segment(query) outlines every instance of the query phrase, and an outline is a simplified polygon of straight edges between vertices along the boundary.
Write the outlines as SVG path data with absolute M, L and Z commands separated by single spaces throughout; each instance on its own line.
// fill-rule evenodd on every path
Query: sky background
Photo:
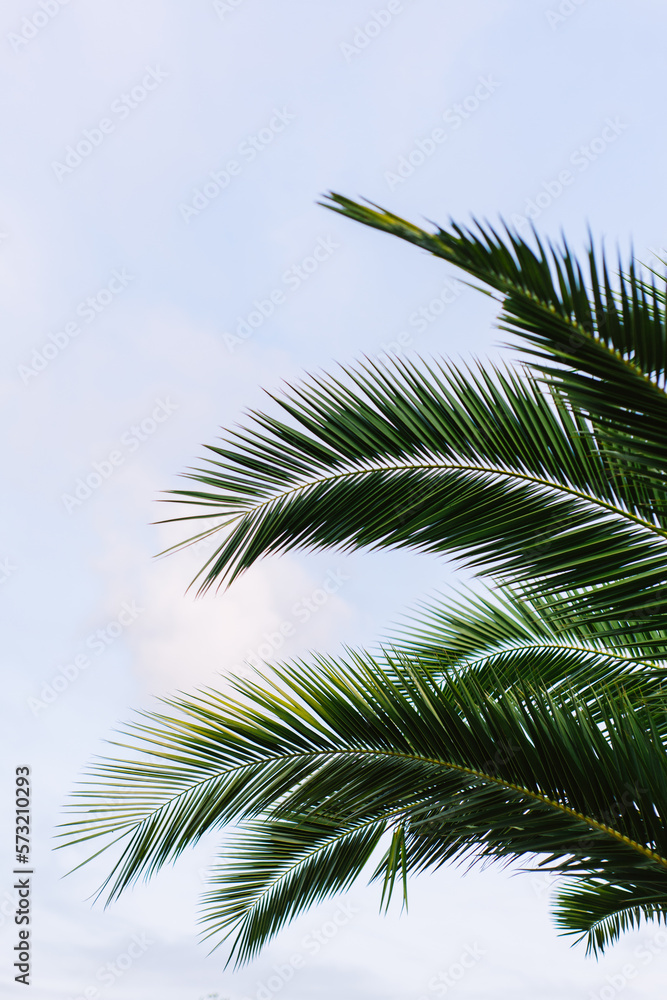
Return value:
M 63 877 L 86 852 L 51 850 L 64 803 L 85 766 L 135 709 L 156 707 L 155 697 L 223 680 L 287 621 L 295 628 L 279 655 L 289 657 L 374 642 L 420 598 L 468 578 L 445 560 L 405 553 L 300 553 L 261 562 L 226 592 L 196 600 L 186 587 L 205 558 L 205 548 L 155 560 L 154 555 L 183 537 L 183 528 L 152 524 L 168 510 L 155 502 L 221 433 L 251 408 L 272 406 L 263 391 L 365 356 L 379 360 L 393 350 L 454 358 L 513 358 L 494 326 L 494 302 L 456 283 L 453 269 L 407 245 L 333 215 L 315 203 L 327 189 L 365 197 L 416 221 L 503 217 L 524 228 L 530 215 L 541 233 L 584 247 L 587 230 L 654 266 L 666 243 L 664 54 L 667 8 L 658 0 L 391 0 L 282 0 L 95 0 L 4 0 L 0 14 L 1 133 L 0 236 L 4 506 L 0 544 L 3 676 L 0 874 L 0 952 L 5 996 L 23 995 L 10 970 L 15 940 L 11 814 L 15 766 L 30 765 L 34 789 L 33 998 L 114 1000 L 428 1000 L 445 994 L 463 999 L 654 998 L 665 978 L 667 938 L 656 926 L 628 936 L 599 963 L 556 935 L 549 912 L 550 880 L 506 871 L 448 869 L 412 880 L 409 913 L 379 914 L 379 890 L 361 885 L 307 913 L 276 938 L 254 963 L 233 974 L 198 938 L 197 901 L 219 841 L 209 837 L 174 866 L 107 909 L 91 902 L 105 863 Z M 329 578 L 338 588 L 306 622 L 297 610 Z M 279 301 L 261 324 L 243 325 L 272 292 Z M 79 483 L 97 471 L 101 482 L 86 496 Z M 67 667 L 83 654 L 89 658 L 77 676 Z M 422 308 L 430 318 L 418 328 L 413 315 Z

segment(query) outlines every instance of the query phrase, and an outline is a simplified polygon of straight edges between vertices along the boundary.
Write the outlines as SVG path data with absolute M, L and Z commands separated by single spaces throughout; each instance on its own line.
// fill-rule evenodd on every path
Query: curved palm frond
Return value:
M 130 837 L 106 884 L 111 898 L 173 858 L 207 831 L 247 820 L 207 896 L 205 916 L 209 934 L 237 933 L 232 953 L 239 962 L 247 959 L 290 918 L 315 901 L 347 887 L 370 860 L 384 832 L 394 835 L 375 871 L 389 897 L 395 879 L 458 859 L 512 861 L 527 854 L 545 858 L 551 869 L 576 878 L 603 879 L 608 871 L 628 892 L 629 906 L 644 905 L 648 885 L 667 904 L 667 828 L 663 813 L 667 795 L 667 756 L 664 751 L 664 706 L 631 699 L 623 690 L 598 684 L 594 699 L 584 700 L 572 689 L 563 700 L 528 683 L 495 682 L 495 697 L 488 696 L 473 672 L 435 674 L 418 660 L 397 656 L 383 663 L 357 653 L 341 663 L 318 658 L 312 667 L 300 664 L 276 670 L 276 680 L 237 681 L 240 700 L 210 692 L 170 703 L 177 715 L 153 715 L 132 730 L 131 759 L 102 763 L 93 768 L 91 785 L 78 794 L 77 818 L 66 824 L 68 843 L 99 837 Z M 499 745 L 512 750 L 498 755 Z
M 657 491 L 664 484 L 667 459 L 667 321 L 665 311 L 665 278 L 658 284 L 638 274 L 633 260 L 625 269 L 620 261 L 613 281 L 603 253 L 597 256 L 591 244 L 587 265 L 588 289 L 584 271 L 564 241 L 562 247 L 545 246 L 534 231 L 535 249 L 507 227 L 503 238 L 490 226 L 475 222 L 476 232 L 451 222 L 450 232 L 439 227 L 430 233 L 371 203 L 364 205 L 333 192 L 322 205 L 354 220 L 404 239 L 451 263 L 496 291 L 502 304 L 501 327 L 519 335 L 519 349 L 541 362 L 537 366 L 604 434 L 610 457 L 652 477 Z
M 394 628 L 388 636 L 388 645 L 408 656 L 415 655 L 435 668 L 456 671 L 491 668 L 492 672 L 515 679 L 514 667 L 524 661 L 531 663 L 535 657 L 544 662 L 544 668 L 534 672 L 540 683 L 551 690 L 551 684 L 564 680 L 576 687 L 575 674 L 589 663 L 594 664 L 597 681 L 630 683 L 632 678 L 657 685 L 657 690 L 662 690 L 663 677 L 667 680 L 667 630 L 658 628 L 630 631 L 625 623 L 589 618 L 574 619 L 564 628 L 559 607 L 562 599 L 542 595 L 531 600 L 519 597 L 511 587 L 496 587 L 492 590 L 480 589 L 459 587 L 460 595 L 455 597 L 440 595 L 419 604 L 416 611 L 405 617 L 405 624 Z M 577 595 L 573 594 L 572 603 L 576 607 Z
M 646 601 L 663 586 L 667 523 L 645 504 L 646 489 L 619 492 L 593 437 L 581 434 L 576 416 L 532 379 L 499 369 L 474 372 L 443 364 L 430 366 L 399 362 L 390 371 L 370 363 L 343 370 L 348 385 L 331 377 L 315 378 L 277 401 L 291 419 L 290 425 L 264 413 L 254 414 L 254 426 L 234 435 L 229 446 L 207 448 L 213 457 L 189 476 L 203 488 L 171 491 L 179 502 L 213 510 L 175 519 L 216 523 L 182 545 L 224 528 L 229 533 L 203 569 L 201 590 L 235 577 L 263 555 L 295 548 L 409 547 L 424 551 L 452 553 L 467 565 L 522 586 L 528 597 L 579 589 L 578 603 L 609 618 L 645 613 Z
M 170 495 L 198 510 L 187 517 L 203 530 L 177 547 L 220 532 L 224 537 L 200 574 L 201 589 L 231 581 L 262 556 L 295 548 L 406 547 L 454 556 L 495 583 L 495 592 L 432 605 L 386 650 L 279 667 L 271 678 L 235 682 L 238 698 L 209 691 L 168 701 L 168 713 L 148 713 L 127 733 L 126 758 L 94 765 L 62 835 L 69 844 L 92 840 L 120 853 L 100 892 L 112 898 L 176 858 L 209 831 L 235 828 L 204 902 L 206 936 L 234 936 L 230 958 L 245 962 L 291 918 L 330 894 L 343 891 L 367 870 L 382 886 L 383 904 L 409 875 L 457 861 L 510 863 L 527 858 L 567 878 L 555 908 L 559 929 L 586 939 L 596 953 L 642 919 L 664 919 L 667 912 L 667 707 L 663 681 L 667 654 L 667 509 L 664 492 L 667 427 L 665 291 L 629 268 L 612 281 L 604 257 L 589 251 L 586 276 L 566 245 L 533 248 L 511 231 L 501 238 L 490 226 L 429 233 L 384 211 L 331 194 L 329 208 L 407 240 L 454 264 L 491 289 L 502 304 L 502 327 L 519 336 L 537 374 L 439 364 L 357 365 L 292 388 L 277 402 L 282 418 L 254 412 L 252 424 L 209 450 L 205 465 L 190 475 L 196 486 Z
M 556 926 L 566 935 L 577 935 L 577 940 L 585 939 L 587 943 L 587 953 L 600 954 L 610 945 L 616 942 L 623 932 L 640 926 L 642 921 L 667 922 L 667 905 L 659 888 L 651 882 L 639 883 L 632 888 L 626 883 L 605 879 L 583 879 L 574 884 L 561 889 L 557 895 L 555 908 Z

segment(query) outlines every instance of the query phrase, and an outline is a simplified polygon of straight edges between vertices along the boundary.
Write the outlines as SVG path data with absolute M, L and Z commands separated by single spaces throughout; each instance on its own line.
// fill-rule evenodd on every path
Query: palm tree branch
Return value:
M 667 903 L 660 887 L 648 882 L 621 882 L 613 875 L 610 882 L 599 879 L 583 879 L 561 889 L 557 898 L 555 911 L 556 925 L 563 934 L 577 935 L 576 941 L 587 938 L 587 953 L 597 954 L 603 952 L 605 946 L 618 940 L 622 931 L 639 926 L 642 918 L 667 922 Z
M 368 848 L 352 868 L 348 857 L 342 869 L 337 866 L 332 852 L 338 844 L 344 851 L 351 836 L 357 838 L 364 829 L 370 830 L 372 841 L 364 843 L 366 848 L 377 846 L 379 836 L 393 823 L 392 839 L 371 880 L 383 877 L 384 881 L 381 904 L 389 904 L 397 873 L 401 872 L 405 901 L 408 869 L 426 867 L 416 855 L 406 856 L 405 823 L 411 823 L 414 813 L 404 801 L 398 809 L 385 801 L 369 815 L 358 816 L 354 809 L 345 817 L 329 812 L 293 813 L 289 806 L 248 829 L 239 830 L 240 853 L 225 849 L 226 864 L 217 869 L 218 888 L 207 894 L 206 920 L 210 927 L 205 937 L 211 937 L 225 927 L 240 927 L 229 960 L 236 954 L 239 962 L 246 960 L 289 919 L 315 901 L 347 887 L 370 857 Z M 461 816 L 448 815 L 451 843 L 447 853 L 450 857 L 466 849 L 479 833 L 461 832 Z M 565 815 L 589 829 L 595 829 L 627 846 L 629 838 L 605 824 L 569 810 Z M 527 791 L 534 804 L 558 809 L 561 805 L 543 797 L 536 800 L 529 790 L 502 783 L 502 790 L 518 793 L 518 802 L 525 804 Z M 496 776 L 454 765 L 452 770 L 483 781 L 485 786 L 497 783 Z M 481 801 L 465 807 L 481 813 L 477 826 L 483 830 L 491 821 Z M 486 853 L 497 854 L 497 848 L 489 841 Z M 440 840 L 447 829 L 440 816 Z M 300 889 L 304 882 L 311 887 L 307 893 Z M 439 767 L 450 762 L 431 760 Z M 649 860 L 655 864 L 658 857 L 650 856 Z M 638 845 L 642 854 L 647 849 Z M 506 846 L 500 853 L 507 854 Z
M 160 732 L 161 751 L 147 751 L 165 761 L 148 767 L 135 761 L 111 765 L 102 763 L 93 773 L 104 780 L 96 790 L 77 793 L 84 801 L 71 808 L 86 809 L 87 817 L 65 825 L 84 833 L 71 843 L 122 830 L 133 834 L 129 845 L 104 886 L 118 873 L 111 891 L 112 898 L 143 872 L 152 872 L 208 831 L 234 819 L 256 815 L 267 809 L 304 810 L 299 797 L 312 802 L 311 782 L 322 783 L 322 764 L 328 759 L 391 759 L 454 771 L 496 785 L 563 812 L 621 842 L 654 862 L 667 864 L 661 854 L 585 812 L 542 791 L 456 761 L 403 750 L 389 750 L 381 745 L 344 749 L 332 745 L 331 724 L 324 728 L 307 708 L 317 697 L 303 682 L 297 687 L 302 723 L 294 715 L 294 698 L 271 695 L 247 681 L 239 686 L 260 708 L 227 701 L 230 714 L 210 737 L 200 724 L 181 725 L 181 733 Z M 192 781 L 192 787 L 182 788 L 200 752 L 224 731 L 220 752 L 242 756 L 233 780 L 228 773 L 209 774 L 205 781 Z M 374 685 L 361 732 L 373 724 L 379 735 L 386 727 L 384 716 L 397 710 L 386 698 L 400 693 L 390 674 L 385 673 L 382 693 Z M 456 703 L 449 708 L 439 697 L 440 709 L 455 727 L 450 736 L 465 754 L 472 734 L 460 729 Z M 332 709 L 331 696 L 338 697 L 337 711 L 346 711 L 332 674 L 333 688 L 319 686 L 321 719 Z M 446 680 L 451 692 L 458 689 L 465 694 L 468 714 L 473 708 L 469 692 L 478 689 L 471 679 Z M 286 744 L 285 719 L 292 723 L 288 735 L 298 749 L 267 755 L 268 746 Z M 526 749 L 522 708 L 513 724 L 513 738 Z M 149 805 L 139 823 L 135 818 L 147 785 L 150 789 Z M 186 743 L 190 757 L 164 750 L 167 736 L 176 748 Z M 476 708 L 478 722 L 468 717 L 467 724 L 488 726 L 482 721 L 492 708 L 488 703 L 483 711 Z M 420 684 L 411 690 L 412 699 L 433 697 Z M 511 717 L 500 713 L 493 725 L 509 725 Z M 269 704 L 275 718 L 272 722 L 261 709 L 262 701 Z M 189 703 L 188 709 L 206 716 L 209 709 Z M 588 727 L 587 739 L 598 733 L 598 755 L 602 746 L 600 733 Z M 174 774 L 174 761 L 185 761 L 185 768 Z M 341 691 L 353 693 L 348 676 Z M 602 786 L 600 779 L 591 791 L 599 797 Z M 157 718 L 160 722 L 173 730 L 173 720 Z M 330 807 L 336 792 L 331 789 L 327 793 Z M 168 790 L 175 780 L 178 789 L 175 795 Z M 363 710 L 358 694 L 352 704 Z M 321 697 L 329 700 L 329 709 L 321 705 Z M 167 800 L 151 806 L 160 795 Z M 528 758 L 537 764 L 533 749 Z M 316 778 L 312 778 L 313 765 L 317 765 Z M 201 791 L 214 792 L 208 798 Z
M 497 586 L 490 590 L 477 585 L 474 590 L 462 586 L 465 601 L 438 594 L 432 600 L 419 602 L 415 611 L 404 618 L 405 624 L 395 627 L 388 637 L 389 645 L 400 650 L 411 650 L 426 658 L 434 657 L 453 665 L 471 658 L 531 644 L 555 644 L 559 647 L 595 651 L 605 657 L 625 657 L 629 668 L 635 663 L 652 677 L 664 671 L 665 665 L 659 666 L 658 661 L 667 659 L 667 628 L 628 627 L 628 623 L 575 614 L 579 604 L 579 594 L 573 591 L 569 596 L 573 613 L 567 624 L 563 623 L 562 604 L 567 594 L 521 596 L 510 586 Z
M 591 295 L 585 289 L 582 270 L 565 245 L 559 252 L 549 245 L 550 257 L 535 232 L 537 253 L 509 229 L 504 243 L 493 228 L 476 223 L 480 236 L 453 223 L 451 233 L 440 228 L 431 234 L 370 203 L 363 205 L 334 193 L 322 205 L 343 215 L 406 240 L 459 267 L 499 292 L 503 308 L 501 328 L 521 335 L 520 349 L 536 358 L 557 363 L 533 365 L 554 384 L 559 384 L 571 402 L 587 413 L 608 434 L 608 444 L 617 443 L 616 459 L 630 459 L 635 466 L 641 460 L 648 476 L 651 465 L 664 467 L 667 451 L 665 446 L 667 329 L 663 305 L 664 294 L 637 277 L 633 264 L 625 275 L 620 268 L 617 287 L 613 289 L 604 257 L 600 268 L 592 247 L 588 255 Z M 655 474 L 654 481 L 659 484 L 663 477 Z
M 637 606 L 637 590 L 660 587 L 664 578 L 661 540 L 665 534 L 653 526 L 574 489 L 526 475 L 488 467 L 443 462 L 379 467 L 363 471 L 355 470 L 300 485 L 285 496 L 279 496 L 238 517 L 236 526 L 203 566 L 200 592 L 226 576 L 230 582 L 262 555 L 297 546 L 321 548 L 336 544 L 354 548 L 369 545 L 409 547 L 438 552 L 454 549 L 468 565 L 483 567 L 483 572 L 502 570 L 527 584 L 537 575 L 552 580 L 550 586 L 531 584 L 535 593 L 562 590 L 576 580 L 580 586 L 605 584 L 604 593 L 589 596 L 589 602 L 608 607 L 608 596 L 623 597 L 632 609 Z M 198 501 L 221 505 L 219 496 L 193 492 L 189 494 Z M 541 523 L 534 546 L 524 544 L 531 523 Z M 601 549 L 602 534 L 607 542 L 616 534 L 614 567 L 611 548 Z M 552 543 L 545 550 L 539 540 L 549 533 Z M 485 485 L 484 493 L 469 492 L 479 482 Z M 388 507 L 378 507 L 377 496 L 380 490 Z M 400 506 L 388 502 L 393 492 L 400 501 Z M 409 503 L 409 493 L 418 493 L 420 499 Z M 561 544 L 555 552 L 553 541 L 559 537 Z M 510 484 L 511 493 L 505 492 L 504 484 Z M 444 521 L 447 503 L 451 511 Z
M 587 493 L 558 481 L 494 466 L 469 463 L 441 462 L 377 463 L 362 471 L 369 473 L 378 472 L 423 471 L 467 471 L 535 485 L 585 501 L 596 507 L 632 522 L 663 538 L 667 537 L 667 529 L 656 524 L 592 493 Z M 353 469 L 330 475 L 312 478 L 255 504 L 252 508 L 253 515 L 269 509 L 278 501 L 284 501 L 315 486 L 326 485 L 359 476 L 360 469 Z M 195 504 L 220 506 L 220 497 L 215 494 L 207 494 L 198 492 L 173 490 L 170 495 L 185 496 L 188 502 Z M 214 528 L 202 534 L 182 542 L 172 548 L 183 548 L 213 533 Z M 196 481 L 215 480 L 202 469 L 196 475 L 189 474 L 185 477 Z M 169 519 L 174 521 L 181 520 L 195 520 L 199 517 L 207 518 L 216 515 L 200 515 Z

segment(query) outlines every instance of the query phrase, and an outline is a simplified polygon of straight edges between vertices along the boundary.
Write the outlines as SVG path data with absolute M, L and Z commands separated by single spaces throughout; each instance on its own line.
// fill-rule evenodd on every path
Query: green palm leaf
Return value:
M 238 698 L 209 691 L 169 701 L 167 713 L 148 713 L 126 733 L 125 758 L 94 765 L 61 835 L 71 844 L 89 840 L 116 851 L 116 860 L 100 891 L 112 899 L 140 879 L 149 877 L 210 831 L 232 831 L 204 901 L 204 930 L 213 940 L 233 936 L 230 960 L 246 961 L 290 919 L 365 874 L 382 883 L 382 905 L 409 876 L 447 863 L 528 860 L 565 877 L 556 907 L 557 925 L 598 953 L 642 919 L 665 919 L 667 908 L 667 719 L 664 683 L 667 637 L 665 462 L 667 451 L 665 290 L 628 267 L 612 280 L 604 257 L 591 251 L 584 270 L 570 252 L 482 227 L 429 233 L 385 211 L 333 195 L 327 207 L 416 244 L 468 272 L 502 302 L 501 322 L 533 359 L 532 371 L 401 362 L 385 367 L 367 362 L 300 384 L 274 400 L 282 414 L 253 413 L 251 424 L 209 449 L 207 461 L 189 476 L 195 487 L 171 492 L 201 531 L 180 545 L 220 532 L 218 547 L 200 574 L 200 589 L 231 581 L 265 555 L 294 549 L 403 547 L 452 556 L 491 580 L 493 591 L 430 604 L 374 658 L 365 652 L 278 668 L 271 677 L 236 682 Z
M 587 940 L 587 953 L 601 954 L 608 946 L 616 942 L 624 931 L 640 926 L 642 921 L 667 921 L 667 910 L 660 888 L 648 881 L 631 887 L 626 883 L 617 884 L 601 879 L 584 879 L 562 890 L 557 895 L 555 911 L 556 925 L 565 934 L 577 935 L 579 940 Z
M 534 232 L 535 249 L 509 229 L 502 238 L 492 227 L 475 223 L 476 231 L 451 223 L 450 232 L 439 227 L 432 234 L 376 206 L 360 204 L 333 192 L 322 205 L 350 218 L 404 239 L 451 263 L 496 291 L 502 304 L 501 327 L 520 336 L 518 347 L 540 362 L 536 367 L 563 389 L 567 397 L 603 431 L 610 455 L 636 470 L 641 464 L 657 486 L 664 485 L 664 470 L 667 463 L 667 322 L 665 316 L 665 282 L 647 281 L 638 274 L 633 261 L 625 269 L 619 260 L 617 276 L 612 280 L 605 257 L 589 249 L 587 267 L 588 289 L 584 272 L 565 242 L 558 250 L 548 243 L 546 248 Z
M 602 879 L 608 871 L 628 892 L 628 908 L 644 905 L 647 886 L 667 904 L 667 831 L 663 816 L 667 793 L 667 766 L 658 708 L 598 682 L 592 702 L 570 689 L 563 705 L 545 690 L 521 683 L 510 687 L 498 677 L 495 697 L 488 696 L 472 672 L 436 676 L 420 662 L 396 656 L 384 663 L 358 654 L 340 663 L 322 659 L 277 670 L 277 681 L 236 682 L 242 699 L 229 699 L 212 692 L 171 703 L 177 715 L 155 715 L 133 729 L 132 756 L 124 761 L 96 765 L 91 786 L 79 793 L 78 818 L 68 824 L 68 843 L 98 837 L 113 841 L 124 834 L 130 839 L 106 884 L 111 897 L 172 859 L 204 832 L 244 821 L 206 899 L 205 917 L 208 934 L 237 933 L 232 955 L 244 962 L 289 919 L 315 901 L 347 887 L 370 861 L 383 833 L 394 832 L 390 846 L 374 870 L 389 896 L 395 879 L 458 859 L 513 861 L 527 854 L 540 857 L 554 870 L 575 878 Z M 568 930 L 590 933 L 570 915 Z M 497 746 L 513 749 L 498 757 Z
M 262 556 L 295 548 L 408 547 L 423 551 L 455 554 L 467 565 L 522 587 L 528 597 L 578 589 L 578 604 L 614 617 L 642 614 L 664 582 L 665 523 L 657 518 L 645 484 L 619 492 L 593 436 L 580 434 L 578 418 L 531 379 L 498 369 L 475 373 L 443 364 L 429 366 L 402 362 L 389 371 L 369 363 L 342 371 L 346 381 L 318 377 L 277 401 L 291 420 L 287 423 L 261 413 L 253 415 L 254 426 L 232 436 L 228 446 L 210 446 L 207 465 L 189 475 L 201 488 L 171 491 L 180 502 L 211 510 L 178 520 L 204 521 L 205 529 L 182 545 L 224 528 L 227 536 L 204 568 L 201 589 L 234 578 Z
M 542 595 L 530 600 L 520 598 L 510 587 L 496 587 L 492 590 L 459 587 L 461 598 L 439 596 L 419 605 L 417 611 L 405 617 L 405 624 L 392 630 L 388 639 L 389 645 L 407 655 L 415 654 L 439 669 L 485 669 L 489 666 L 500 675 L 506 669 L 510 678 L 516 677 L 514 665 L 538 656 L 544 661 L 540 683 L 549 686 L 566 677 L 572 683 L 575 671 L 589 663 L 594 663 L 597 677 L 608 683 L 622 680 L 626 688 L 632 678 L 653 679 L 661 686 L 667 657 L 667 631 L 657 628 L 631 632 L 624 623 L 588 618 L 573 619 L 566 629 L 562 625 L 559 599 Z M 573 594 L 571 604 L 576 605 L 577 595 Z

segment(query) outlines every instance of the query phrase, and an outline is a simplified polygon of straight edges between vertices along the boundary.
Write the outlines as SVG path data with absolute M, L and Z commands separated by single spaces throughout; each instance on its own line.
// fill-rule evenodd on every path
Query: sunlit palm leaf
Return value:
M 649 881 L 631 888 L 627 883 L 615 884 L 613 879 L 585 879 L 559 890 L 555 906 L 556 926 L 566 934 L 571 934 L 587 941 L 587 953 L 600 954 L 610 945 L 616 942 L 624 931 L 640 926 L 642 920 L 649 921 L 667 922 L 667 905 L 660 887 Z
M 534 248 L 509 229 L 501 237 L 491 226 L 475 223 L 476 231 L 452 223 L 449 230 L 426 231 L 374 205 L 358 203 L 333 193 L 323 205 L 364 224 L 394 234 L 450 262 L 496 291 L 502 303 L 501 326 L 519 335 L 518 347 L 541 361 L 539 367 L 559 383 L 580 408 L 608 431 L 621 454 L 634 463 L 641 457 L 647 466 L 660 470 L 662 483 L 667 462 L 667 322 L 665 316 L 665 281 L 661 278 L 659 287 L 637 274 L 634 262 L 624 269 L 620 261 L 613 281 L 605 257 L 589 250 L 586 274 L 565 243 L 558 249 L 534 236 Z
M 596 588 L 586 598 L 588 608 L 611 615 L 617 606 L 625 615 L 645 613 L 645 603 L 662 588 L 667 545 L 663 523 L 645 506 L 646 488 L 626 489 L 621 497 L 592 436 L 580 436 L 576 418 L 530 379 L 502 370 L 475 373 L 445 365 L 421 365 L 402 362 L 389 370 L 369 363 L 342 371 L 345 382 L 328 377 L 313 379 L 277 401 L 291 419 L 289 424 L 264 414 L 254 414 L 254 425 L 232 437 L 229 446 L 211 447 L 206 466 L 189 475 L 201 488 L 171 491 L 182 502 L 200 507 L 190 518 L 212 531 L 222 525 L 227 535 L 204 569 L 202 589 L 235 577 L 262 556 L 295 548 L 408 547 L 427 552 L 456 554 L 467 565 L 521 585 L 530 596 L 580 588 Z
M 357 654 L 340 663 L 319 659 L 311 669 L 304 664 L 279 669 L 277 682 L 238 682 L 242 701 L 211 693 L 173 703 L 177 715 L 152 717 L 133 731 L 134 752 L 126 762 L 98 764 L 67 833 L 69 841 L 128 833 L 131 837 L 108 882 L 111 896 L 172 859 L 205 832 L 231 822 L 252 820 L 217 873 L 205 909 L 209 933 L 237 932 L 233 955 L 243 962 L 288 920 L 313 902 L 348 886 L 367 864 L 382 832 L 403 828 L 405 851 L 389 849 L 375 871 L 390 887 L 397 875 L 435 867 L 457 858 L 515 860 L 528 854 L 546 857 L 551 869 L 576 877 L 600 878 L 609 872 L 633 894 L 650 885 L 667 900 L 667 833 L 663 813 L 667 799 L 667 760 L 655 709 L 600 684 L 591 705 L 570 690 L 563 709 L 549 693 L 519 682 L 512 687 L 496 681 L 497 696 L 489 698 L 472 671 L 437 677 L 417 662 L 398 658 L 385 664 Z
M 664 919 L 667 909 L 667 714 L 663 679 L 667 654 L 667 509 L 664 490 L 667 429 L 665 292 L 629 268 L 612 281 L 604 258 L 590 251 L 585 272 L 565 246 L 558 250 L 485 228 L 427 232 L 390 214 L 332 194 L 329 208 L 410 241 L 454 264 L 493 290 L 502 304 L 501 322 L 535 360 L 534 373 L 398 362 L 386 367 L 369 362 L 303 383 L 276 400 L 283 418 L 256 412 L 250 425 L 224 441 L 190 477 L 198 486 L 171 494 L 197 510 L 183 519 L 223 538 L 201 574 L 201 589 L 233 579 L 262 556 L 295 548 L 407 547 L 455 556 L 493 581 L 494 593 L 434 604 L 375 659 L 365 653 L 282 668 L 256 683 L 239 682 L 236 700 L 211 691 L 169 702 L 170 714 L 149 714 L 129 731 L 128 758 L 95 765 L 63 835 L 67 841 L 123 845 L 102 890 L 112 899 L 138 879 L 148 877 L 210 831 L 235 827 L 205 898 L 204 927 L 213 940 L 233 936 L 231 958 L 245 962 L 294 915 L 348 886 L 365 871 L 382 884 L 383 905 L 410 875 L 454 861 L 534 861 L 566 878 L 557 903 L 557 924 L 599 952 L 640 919 Z
M 447 665 L 456 670 L 490 666 L 501 673 L 500 662 L 507 662 L 510 678 L 514 669 L 510 664 L 519 658 L 542 657 L 550 672 L 541 674 L 542 684 L 547 685 L 559 679 L 571 678 L 577 663 L 595 662 L 599 678 L 609 682 L 622 679 L 626 685 L 632 675 L 662 678 L 667 667 L 667 629 L 629 630 L 626 623 L 589 618 L 573 619 L 568 628 L 562 627 L 559 599 L 542 595 L 531 600 L 520 599 L 509 586 L 480 591 L 476 590 L 459 586 L 459 597 L 439 597 L 420 604 L 417 610 L 406 617 L 405 624 L 392 630 L 388 640 L 390 645 L 442 669 Z M 569 656 L 571 666 L 561 671 L 558 666 L 559 656 L 565 666 Z M 576 607 L 577 597 L 574 593 L 571 603 Z

